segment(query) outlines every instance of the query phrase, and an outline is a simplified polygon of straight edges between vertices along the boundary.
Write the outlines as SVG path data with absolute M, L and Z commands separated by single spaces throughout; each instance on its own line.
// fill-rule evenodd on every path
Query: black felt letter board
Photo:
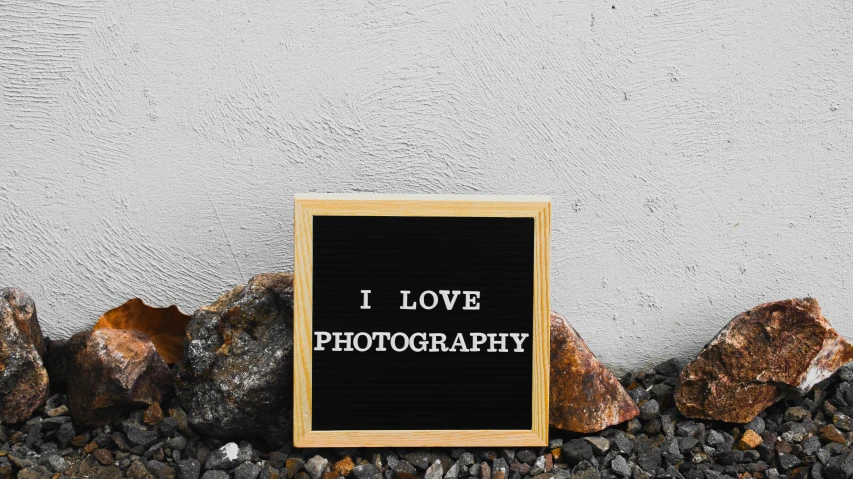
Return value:
M 318 431 L 351 430 L 483 430 L 530 429 L 532 424 L 534 244 L 534 218 L 495 217 L 317 216 L 313 216 L 313 331 L 339 332 L 444 333 L 448 338 L 448 346 L 457 333 L 527 333 L 522 352 L 489 352 L 483 347 L 479 352 L 375 351 L 332 351 L 328 343 L 323 351 L 312 350 L 312 429 Z M 410 291 L 408 302 L 416 301 L 423 290 L 479 291 L 479 310 L 463 310 L 463 296 L 459 297 L 449 312 L 440 297 L 435 309 L 402 310 L 402 290 Z M 363 290 L 369 290 L 369 309 L 363 309 Z

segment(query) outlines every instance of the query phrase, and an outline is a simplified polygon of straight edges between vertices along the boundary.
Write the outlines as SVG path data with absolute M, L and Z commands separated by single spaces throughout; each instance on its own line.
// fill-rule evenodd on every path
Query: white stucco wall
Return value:
M 358 192 L 548 194 L 554 197 L 552 306 L 571 320 L 600 358 L 614 369 L 645 367 L 672 356 L 691 356 L 735 314 L 763 301 L 810 295 L 818 297 L 828 318 L 844 335 L 853 336 L 853 8 L 849 0 L 754 1 L 612 0 L 482 2 L 332 1 L 164 1 L 4 0 L 0 10 L 0 285 L 17 285 L 35 296 L 44 330 L 55 339 L 92 325 L 101 313 L 135 295 L 157 305 L 177 304 L 188 313 L 256 273 L 292 268 L 292 193 L 297 192 Z

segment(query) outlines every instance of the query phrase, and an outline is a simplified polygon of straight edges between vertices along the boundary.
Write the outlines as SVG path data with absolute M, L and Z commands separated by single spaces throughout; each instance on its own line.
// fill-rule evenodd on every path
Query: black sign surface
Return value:
M 315 431 L 356 430 L 528 430 L 532 428 L 534 277 L 534 218 L 480 217 L 341 216 L 313 216 L 313 264 L 311 429 Z

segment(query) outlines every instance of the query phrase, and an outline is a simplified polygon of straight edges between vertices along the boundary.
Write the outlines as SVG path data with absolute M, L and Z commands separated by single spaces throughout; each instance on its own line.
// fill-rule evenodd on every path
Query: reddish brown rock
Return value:
M 332 471 L 336 472 L 339 476 L 349 476 L 352 472 L 355 465 L 352 460 L 348 455 L 343 458 L 335 463 L 332 467 Z
M 639 414 L 639 410 L 613 374 L 597 360 L 581 337 L 563 317 L 552 311 L 550 329 L 551 333 L 550 346 L 550 422 L 553 426 L 570 431 L 585 433 L 596 432 L 631 419 Z
M 18 423 L 30 417 L 34 411 L 47 400 L 49 385 L 48 375 L 42 360 L 45 352 L 45 344 L 38 321 L 35 304 L 27 294 L 16 288 L 2 288 L 0 292 L 0 423 Z
M 158 425 L 163 419 L 163 412 L 160 404 L 155 402 L 155 403 L 150 405 L 146 410 L 143 415 L 143 420 L 146 424 L 154 426 Z
M 51 343 L 51 353 L 61 360 L 56 368 L 75 380 L 68 382 L 68 406 L 75 423 L 88 426 L 101 426 L 119 418 L 123 410 L 131 407 L 151 405 L 160 401 L 163 393 L 171 387 L 168 367 L 155 348 L 147 335 L 136 331 L 108 329 L 77 333 L 63 344 Z
M 754 449 L 763 442 L 762 437 L 752 430 L 747 430 L 740 439 L 737 444 L 737 449 L 744 450 Z
M 93 454 L 97 461 L 103 465 L 107 466 L 113 464 L 114 459 L 112 453 L 108 450 L 99 448 L 94 451 Z
M 676 404 L 682 414 L 689 417 L 740 423 L 748 422 L 763 410 L 787 394 L 794 392 L 805 393 L 840 367 L 853 359 L 853 346 L 836 332 L 822 315 L 817 300 L 808 297 L 762 304 L 733 318 L 680 374 L 680 382 L 675 395 Z

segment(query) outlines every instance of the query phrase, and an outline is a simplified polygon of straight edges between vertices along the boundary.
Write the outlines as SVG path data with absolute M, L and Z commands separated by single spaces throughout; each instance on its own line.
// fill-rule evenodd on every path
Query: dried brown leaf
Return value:
M 174 305 L 164 308 L 151 307 L 138 298 L 132 298 L 122 305 L 103 314 L 93 328 L 94 330 L 106 328 L 139 331 L 149 336 L 157 351 L 167 364 L 175 364 L 183 358 L 184 352 L 184 341 L 185 331 L 191 317 L 183 313 Z

